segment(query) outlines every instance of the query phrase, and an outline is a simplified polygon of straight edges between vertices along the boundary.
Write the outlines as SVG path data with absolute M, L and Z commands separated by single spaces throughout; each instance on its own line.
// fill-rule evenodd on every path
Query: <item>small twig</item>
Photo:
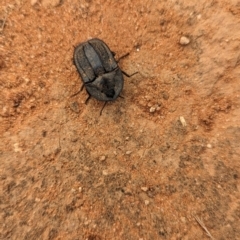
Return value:
M 1 28 L 0 29 L 0 33 L 2 33 L 3 32 L 6 21 L 7 17 L 7 14 L 6 14 L 4 19 L 3 19 Z
M 214 240 L 213 236 L 211 234 L 208 230 L 205 225 L 199 218 L 200 217 L 194 216 L 193 216 L 201 227 L 204 229 L 208 237 L 209 237 L 213 240 Z

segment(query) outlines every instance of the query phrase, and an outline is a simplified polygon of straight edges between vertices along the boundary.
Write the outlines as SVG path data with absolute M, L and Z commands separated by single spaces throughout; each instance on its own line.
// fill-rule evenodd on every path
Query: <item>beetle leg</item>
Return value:
M 130 75 L 125 72 L 121 69 L 122 72 L 125 76 L 130 77 L 138 73 L 139 72 L 136 72 Z M 120 60 L 128 56 L 130 54 L 128 53 L 120 57 L 117 61 L 118 64 Z
M 73 97 L 77 95 L 83 90 L 84 86 L 84 84 L 83 84 L 80 89 L 80 90 L 75 93 L 72 95 L 70 96 Z
M 79 94 L 82 90 L 81 89 L 72 95 L 70 96 L 73 97 Z
M 84 87 L 84 85 L 83 83 L 80 89 L 80 93 L 83 89 Z
M 107 103 L 107 102 L 106 100 L 100 112 L 100 117 L 102 114 L 102 112 Z
M 90 94 L 86 100 L 85 99 L 85 104 L 87 104 L 89 100 L 91 97 L 91 96 Z
M 134 75 L 138 73 L 139 72 L 136 72 L 130 75 L 125 72 L 122 70 L 121 70 L 124 75 L 128 77 L 132 77 Z
M 118 64 L 120 60 L 128 56 L 130 54 L 128 53 L 120 57 L 117 61 Z

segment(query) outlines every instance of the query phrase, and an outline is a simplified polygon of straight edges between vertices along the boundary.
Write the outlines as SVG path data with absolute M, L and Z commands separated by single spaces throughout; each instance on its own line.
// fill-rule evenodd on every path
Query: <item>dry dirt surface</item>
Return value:
M 24 240 L 47 239 L 94 240 L 112 239 L 137 240 L 168 239 L 172 240 L 219 239 L 240 239 L 240 64 L 240 2 L 236 0 L 171 0 L 167 1 L 147 0 L 121 0 L 117 1 L 103 0 L 53 0 L 1 0 L 0 5 L 0 239 Z M 74 46 L 95 37 L 103 39 L 116 54 L 116 59 L 129 52 L 129 56 L 120 61 L 120 67 L 129 74 L 139 71 L 132 78 L 125 78 L 122 98 L 107 104 L 100 117 L 100 111 L 104 103 L 91 98 L 85 105 L 87 94 L 85 90 L 72 97 L 81 87 L 82 83 L 73 61 Z

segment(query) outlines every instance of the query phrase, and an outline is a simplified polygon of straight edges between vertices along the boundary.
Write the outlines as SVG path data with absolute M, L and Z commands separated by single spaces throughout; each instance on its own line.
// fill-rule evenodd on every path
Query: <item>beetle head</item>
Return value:
M 101 83 L 101 88 L 99 90 L 103 93 L 109 98 L 113 98 L 115 94 L 114 86 L 115 88 L 114 80 L 107 78 L 104 76 Z
M 85 85 L 87 90 L 90 95 L 99 100 L 104 101 L 111 101 L 116 99 L 119 95 L 123 87 L 123 78 L 122 73 L 120 69 L 115 70 L 97 77 L 94 81 Z

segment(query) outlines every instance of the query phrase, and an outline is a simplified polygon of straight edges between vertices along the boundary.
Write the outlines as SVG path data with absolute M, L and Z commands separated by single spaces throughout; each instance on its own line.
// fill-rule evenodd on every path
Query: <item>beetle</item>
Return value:
M 82 43 L 81 43 L 75 47 L 74 52 L 73 60 L 76 67 L 82 79 L 83 83 L 82 87 L 80 91 L 85 87 L 88 94 L 89 95 L 85 103 L 92 97 L 100 101 L 104 101 L 105 102 L 101 110 L 100 115 L 107 102 L 115 100 L 120 94 L 123 88 L 124 83 L 123 74 L 130 78 L 132 76 L 138 72 L 136 72 L 130 75 L 120 69 L 118 65 L 119 60 L 129 55 L 129 54 L 123 55 L 117 62 L 114 57 L 115 53 L 111 51 L 107 44 L 97 38 L 95 38 Z M 78 91 L 74 96 L 79 93 Z

